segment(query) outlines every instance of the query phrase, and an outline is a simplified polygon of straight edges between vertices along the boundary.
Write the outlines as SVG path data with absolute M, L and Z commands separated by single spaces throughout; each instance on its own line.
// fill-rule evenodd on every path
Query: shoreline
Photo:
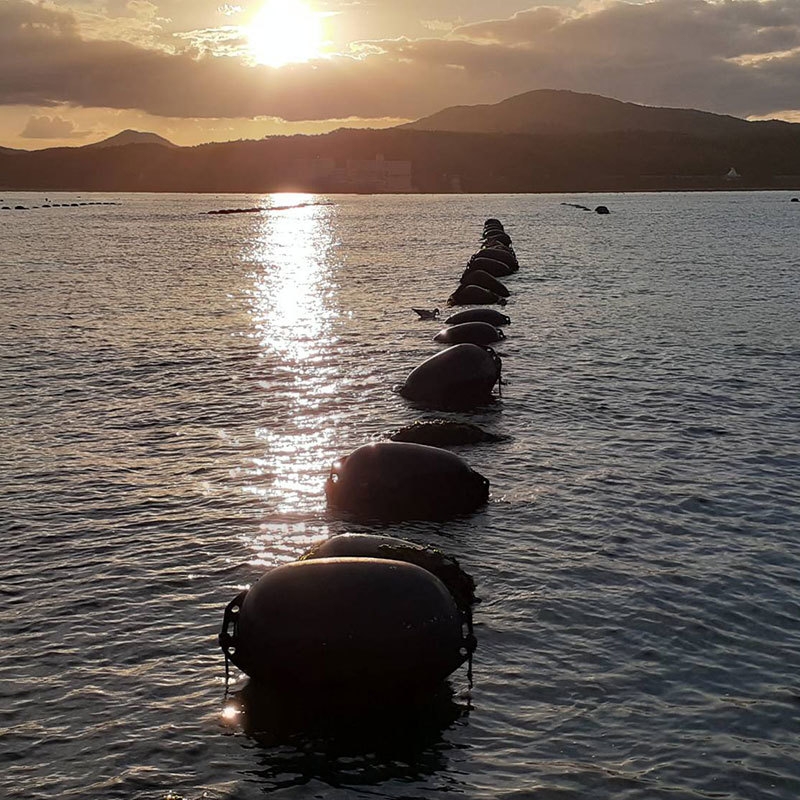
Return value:
M 472 196 L 491 195 L 502 196 L 600 194 L 681 194 L 769 192 L 800 193 L 800 179 L 797 184 L 781 187 L 759 185 L 681 188 L 671 187 L 645 188 L 621 188 L 617 187 L 599 188 L 571 188 L 500 191 L 496 190 L 391 192 L 371 191 L 334 191 L 297 188 L 222 190 L 217 189 L 195 190 L 167 189 L 92 189 L 78 188 L 70 189 L 47 187 L 26 188 L 0 187 L 0 193 L 29 194 L 51 193 L 57 194 L 104 195 L 112 194 L 143 195 L 153 194 L 164 195 L 174 194 L 185 195 L 277 195 L 289 194 L 336 196 L 385 196 L 390 197 L 411 196 Z

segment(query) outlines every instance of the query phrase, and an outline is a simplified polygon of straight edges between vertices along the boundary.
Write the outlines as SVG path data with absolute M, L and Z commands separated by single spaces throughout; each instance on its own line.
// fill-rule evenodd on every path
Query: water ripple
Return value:
M 15 217 L 4 232 L 0 330 L 0 477 L 5 653 L 0 658 L 2 797 L 250 800 L 258 797 L 523 798 L 794 800 L 800 793 L 797 720 L 800 709 L 800 574 L 797 442 L 800 437 L 795 219 L 776 194 L 608 196 L 609 218 L 574 214 L 560 202 L 596 203 L 591 198 L 531 196 L 347 197 L 126 196 L 117 206 L 86 206 L 80 227 L 66 218 Z M 503 398 L 463 418 L 507 438 L 497 443 L 456 449 L 492 482 L 488 507 L 448 523 L 411 522 L 381 525 L 384 532 L 439 546 L 456 555 L 479 583 L 473 685 L 462 670 L 451 678 L 451 697 L 414 728 L 397 708 L 358 735 L 252 730 L 252 716 L 223 717 L 224 668 L 215 640 L 224 604 L 270 566 L 294 559 L 314 542 L 345 530 L 374 530 L 327 518 L 322 487 L 333 460 L 428 414 L 390 390 L 435 349 L 436 324 L 417 320 L 410 308 L 442 306 L 490 215 L 501 217 L 513 235 L 523 268 L 510 279 Z M 206 217 L 208 207 L 264 207 L 271 213 Z

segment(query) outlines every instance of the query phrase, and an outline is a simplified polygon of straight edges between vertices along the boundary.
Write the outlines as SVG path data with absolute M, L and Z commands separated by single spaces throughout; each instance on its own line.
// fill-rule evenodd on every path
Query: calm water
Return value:
M 0 488 L 1 508 L 0 795 L 4 798 L 135 798 L 169 800 L 280 798 L 568 798 L 797 800 L 800 784 L 800 206 L 780 192 L 681 195 L 360 197 L 131 195 L 82 197 L 121 204 L 0 212 Z M 523 269 L 510 278 L 503 400 L 466 418 L 509 439 L 457 451 L 492 482 L 491 503 L 477 515 L 445 524 L 399 524 L 386 531 L 447 549 L 476 577 L 480 596 L 473 686 L 462 669 L 451 680 L 452 697 L 414 722 L 389 712 L 383 726 L 336 735 L 248 736 L 252 710 L 226 712 L 224 663 L 215 641 L 225 603 L 272 565 L 292 560 L 319 539 L 353 528 L 326 518 L 322 486 L 332 460 L 421 416 L 391 389 L 433 351 L 437 323 L 418 321 L 410 306 L 443 307 L 488 215 L 500 217 L 513 237 Z M 208 216 L 201 211 L 258 205 L 303 206 L 259 214 Z M 607 218 L 561 205 L 561 201 L 610 206 Z M 5 195 L 2 204 L 40 205 L 43 195 Z

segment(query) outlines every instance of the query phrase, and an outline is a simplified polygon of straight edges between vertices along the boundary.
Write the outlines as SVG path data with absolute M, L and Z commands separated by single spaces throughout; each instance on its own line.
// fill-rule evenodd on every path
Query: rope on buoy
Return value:
M 238 621 L 238 616 L 248 590 L 243 590 L 225 608 L 221 630 L 218 636 L 218 641 L 225 657 L 225 697 L 227 698 L 229 690 L 230 667 L 229 665 L 232 660 L 231 655 L 236 652 Z
M 486 346 L 485 348 L 490 355 L 491 355 L 497 370 L 497 375 L 496 382 L 498 386 L 498 396 L 502 397 L 502 387 L 503 383 L 502 374 L 502 360 L 492 347 Z

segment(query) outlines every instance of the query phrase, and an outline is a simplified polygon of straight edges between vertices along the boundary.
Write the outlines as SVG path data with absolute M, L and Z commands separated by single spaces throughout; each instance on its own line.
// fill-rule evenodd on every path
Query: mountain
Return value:
M 692 110 L 649 108 L 597 96 L 555 90 L 518 95 L 495 105 L 446 110 L 411 125 L 379 130 L 340 130 L 320 135 L 275 136 L 256 141 L 238 141 L 179 147 L 153 135 L 127 132 L 95 145 L 9 152 L 0 150 L 0 189 L 53 191 L 258 193 L 279 191 L 338 192 L 387 192 L 393 184 L 385 176 L 406 175 L 417 192 L 552 192 L 741 189 L 800 189 L 800 123 L 754 122 Z M 434 126 L 491 127 L 501 130 L 427 130 L 433 120 Z
M 699 136 L 737 135 L 757 129 L 791 127 L 789 123 L 775 121 L 763 122 L 750 122 L 736 117 L 695 110 L 644 106 L 595 95 L 562 90 L 534 90 L 490 105 L 454 106 L 400 127 L 416 130 L 483 133 L 510 133 L 543 134 L 569 133 L 596 134 L 640 131 L 681 133 Z
M 157 134 L 149 132 L 141 132 L 129 129 L 127 129 L 102 141 L 83 146 L 90 148 L 99 148 L 123 146 L 131 144 L 156 144 L 172 148 L 178 147 L 165 138 Z

